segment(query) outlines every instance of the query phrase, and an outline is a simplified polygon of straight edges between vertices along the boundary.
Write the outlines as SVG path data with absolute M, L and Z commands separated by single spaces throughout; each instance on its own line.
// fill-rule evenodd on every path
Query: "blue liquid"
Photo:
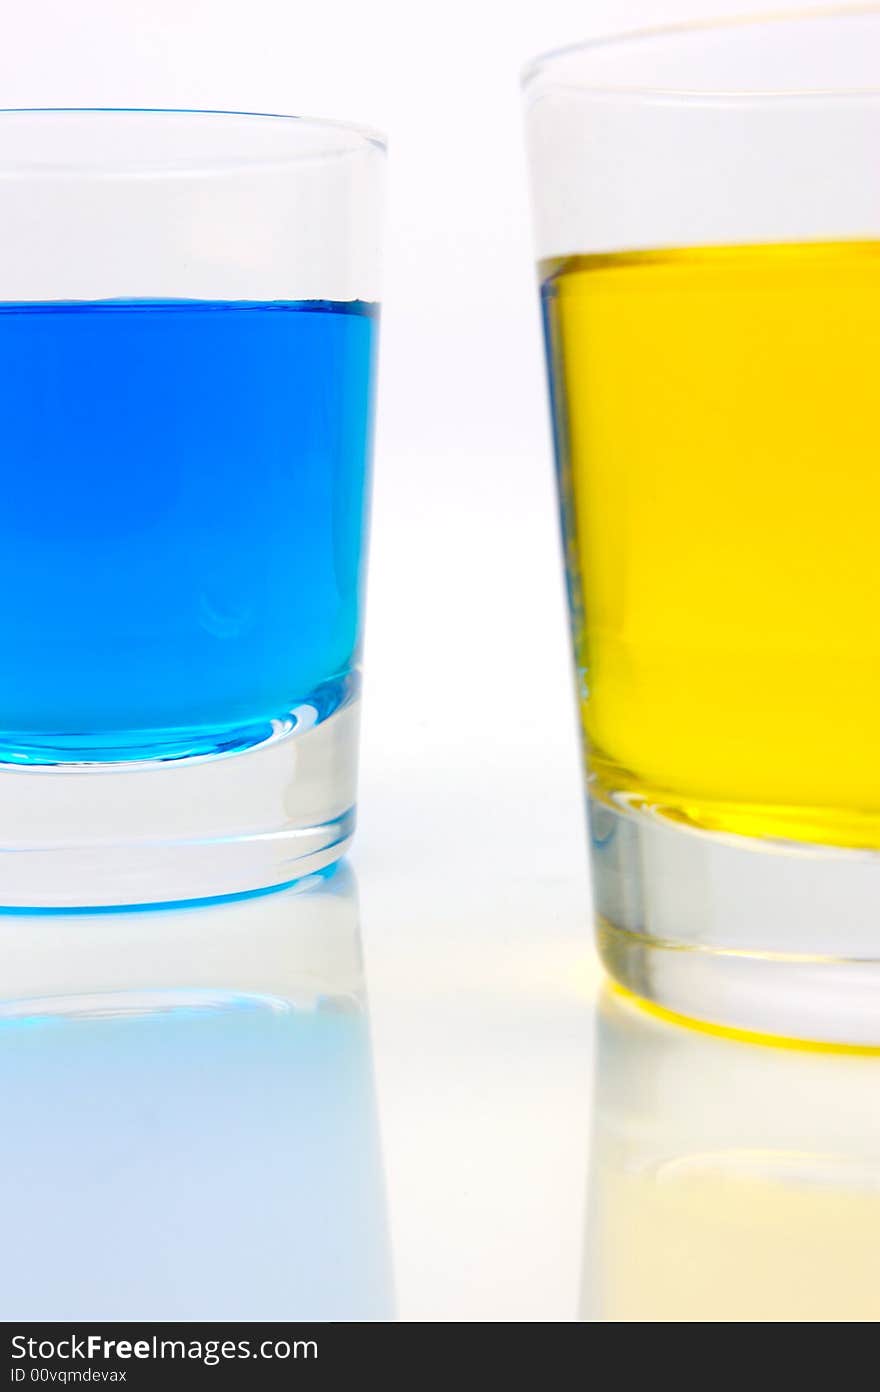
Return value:
M 347 697 L 358 657 L 376 321 L 375 308 L 361 302 L 116 301 L 0 305 L 0 761 L 23 763 L 184 756 L 256 744 L 305 704 L 323 717 Z

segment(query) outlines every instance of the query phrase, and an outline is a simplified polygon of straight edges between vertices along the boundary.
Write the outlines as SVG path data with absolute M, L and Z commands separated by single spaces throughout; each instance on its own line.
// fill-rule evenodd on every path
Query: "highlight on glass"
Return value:
M 612 974 L 636 992 L 693 1017 L 778 1034 L 880 1044 L 880 549 L 880 166 L 879 6 L 838 11 L 670 28 L 572 48 L 538 60 L 526 73 L 527 128 L 573 639 L 588 788 L 593 882 L 601 953 Z
M 354 819 L 360 660 L 377 323 L 377 281 L 384 147 L 370 131 L 324 121 L 222 112 L 45 110 L 0 112 L 0 405 L 5 431 L 0 470 L 6 518 L 0 557 L 0 906 L 92 906 L 212 897 L 280 885 L 334 862 L 350 839 Z

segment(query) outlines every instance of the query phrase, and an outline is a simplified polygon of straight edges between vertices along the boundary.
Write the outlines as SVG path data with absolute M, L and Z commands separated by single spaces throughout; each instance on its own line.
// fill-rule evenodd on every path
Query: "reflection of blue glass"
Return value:
M 0 1003 L 0 1114 L 6 1119 L 0 1158 L 0 1309 L 5 1319 L 392 1319 L 394 1306 L 367 1013 L 363 1002 L 354 885 L 344 866 L 336 875 L 260 900 L 204 908 L 78 918 L 73 940 L 70 919 L 30 917 L 24 939 L 18 919 L 0 921 L 0 979 L 11 998 Z
M 0 305 L 0 479 L 4 517 L 0 555 L 0 759 L 27 762 L 178 755 L 241 747 L 257 741 L 298 707 L 310 704 L 321 718 L 346 697 L 358 644 L 375 313 L 365 303 L 298 302 L 113 301 L 93 303 Z
M 276 1010 L 251 999 L 217 1008 L 104 1019 L 65 1019 L 0 1025 L 0 1107 L 6 1121 L 0 1207 L 5 1259 L 0 1268 L 0 1306 L 5 1318 L 278 1319 L 385 1319 L 391 1316 L 381 1177 L 365 1020 L 358 1012 Z

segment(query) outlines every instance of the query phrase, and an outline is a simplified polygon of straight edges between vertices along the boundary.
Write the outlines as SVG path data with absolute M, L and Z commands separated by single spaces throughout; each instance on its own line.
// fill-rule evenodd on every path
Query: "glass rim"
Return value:
M 291 166 L 360 153 L 372 149 L 385 156 L 388 143 L 386 135 L 373 126 L 344 120 L 286 113 L 222 108 L 91 106 L 36 106 L 0 107 L 0 130 L 6 119 L 17 117 L 92 117 L 109 119 L 115 117 L 168 117 L 221 123 L 224 118 L 243 126 L 271 125 L 277 129 L 288 123 L 292 132 L 309 132 L 319 139 L 323 134 L 328 142 L 325 147 L 315 146 L 243 157 L 240 153 L 230 155 L 227 165 L 213 165 L 211 173 L 244 166 L 254 169 Z M 31 172 L 43 176 L 56 173 L 77 171 L 76 163 L 65 163 L 53 167 L 40 162 L 11 164 L 0 155 L 0 177 Z M 167 166 L 150 166 L 148 172 L 197 173 L 204 160 L 196 155 L 189 164 L 183 159 Z M 139 172 L 122 166 L 118 172 Z M 334 136 L 340 143 L 333 146 L 330 142 Z
M 639 27 L 600 35 L 551 49 L 534 57 L 520 71 L 520 84 L 525 94 L 567 60 L 635 47 L 641 43 L 674 41 L 700 35 L 806 24 L 812 21 L 880 17 L 880 3 L 867 3 L 813 6 L 790 10 L 749 12 Z M 550 90 L 576 92 L 584 96 L 676 100 L 708 103 L 717 100 L 868 99 L 880 98 L 880 86 L 811 88 L 793 86 L 767 89 L 691 88 L 616 81 L 600 82 L 581 79 L 547 83 Z

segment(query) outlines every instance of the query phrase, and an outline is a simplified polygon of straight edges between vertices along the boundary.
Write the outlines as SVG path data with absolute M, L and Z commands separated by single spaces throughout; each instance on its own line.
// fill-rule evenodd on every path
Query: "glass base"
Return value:
M 360 702 L 356 698 L 309 728 L 280 733 L 247 751 L 187 759 L 43 767 L 0 766 L 0 909 L 73 909 L 172 903 L 250 893 L 279 887 L 333 864 L 343 855 L 353 832 Z
M 612 804 L 593 795 L 590 800 L 593 880 L 600 954 L 610 974 L 633 993 L 668 1010 L 710 1024 L 747 1032 L 815 1042 L 880 1047 L 880 853 L 702 832 L 676 823 L 649 809 Z

